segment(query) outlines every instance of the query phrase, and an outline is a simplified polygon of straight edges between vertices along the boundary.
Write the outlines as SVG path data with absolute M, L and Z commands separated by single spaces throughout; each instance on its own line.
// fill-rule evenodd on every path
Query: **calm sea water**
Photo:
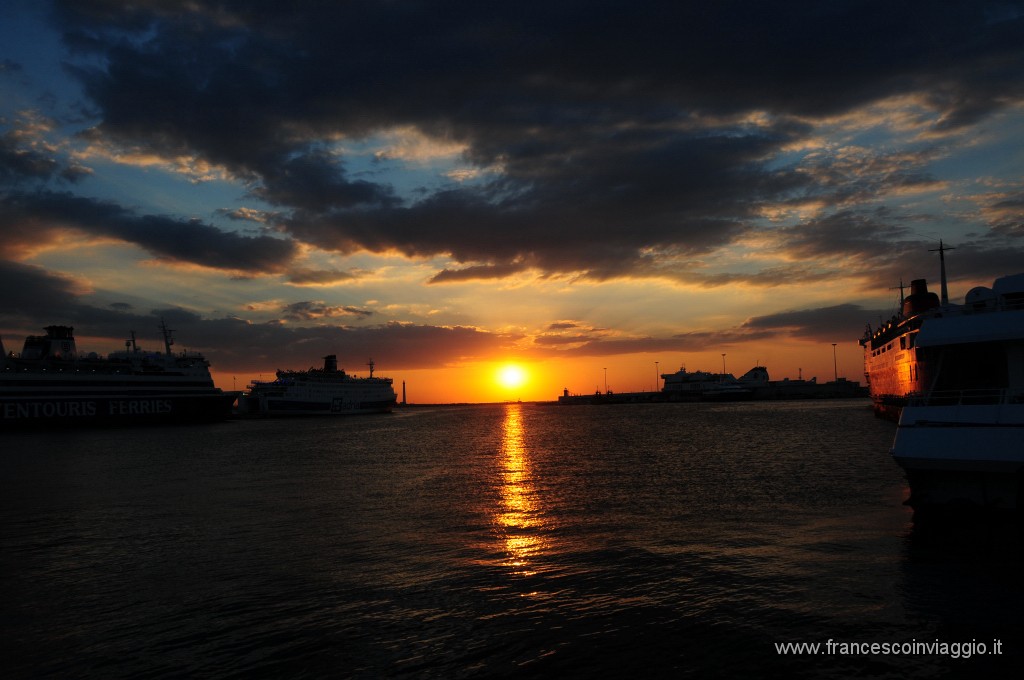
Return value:
M 1024 592 L 1018 528 L 986 523 L 922 525 L 905 506 L 904 477 L 887 455 L 895 427 L 873 417 L 864 401 L 589 406 L 511 405 L 411 408 L 388 415 L 342 419 L 237 421 L 207 426 L 0 435 L 0 636 L 5 677 L 827 677 L 959 677 L 1021 663 Z M 1002 655 L 903 654 L 843 656 L 823 652 L 828 639 L 838 642 L 1002 644 Z M 775 643 L 821 643 L 821 654 L 780 655 Z

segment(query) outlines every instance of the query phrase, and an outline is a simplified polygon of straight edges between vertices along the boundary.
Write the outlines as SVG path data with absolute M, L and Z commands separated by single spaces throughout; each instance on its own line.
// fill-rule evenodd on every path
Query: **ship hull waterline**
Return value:
M 911 489 L 908 505 L 917 508 L 958 505 L 998 510 L 1019 511 L 1022 507 L 1024 488 L 1024 403 L 989 408 L 974 406 L 967 410 L 950 407 L 904 408 L 891 453 L 894 460 L 904 469 Z
M 233 406 L 238 397 L 238 392 L 219 392 L 208 394 L 155 394 L 149 395 L 125 394 L 81 395 L 26 397 L 0 397 L 0 429 L 39 428 L 74 426 L 93 426 L 203 423 L 223 421 L 231 417 Z
M 243 397 L 240 401 L 238 412 L 241 417 L 289 417 L 344 416 L 391 413 L 395 404 L 395 400 L 387 400 L 355 403 L 339 398 L 329 402 L 276 399 L 254 399 L 250 397 Z

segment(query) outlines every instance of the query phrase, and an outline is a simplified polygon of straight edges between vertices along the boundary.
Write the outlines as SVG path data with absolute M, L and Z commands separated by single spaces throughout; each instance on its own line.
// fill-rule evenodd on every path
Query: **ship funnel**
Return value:
M 904 316 L 911 316 L 939 306 L 939 299 L 936 294 L 928 291 L 926 279 L 916 279 L 911 282 L 911 294 L 905 298 L 902 311 Z
M 323 357 L 324 361 L 324 372 L 337 372 L 337 358 L 334 354 Z

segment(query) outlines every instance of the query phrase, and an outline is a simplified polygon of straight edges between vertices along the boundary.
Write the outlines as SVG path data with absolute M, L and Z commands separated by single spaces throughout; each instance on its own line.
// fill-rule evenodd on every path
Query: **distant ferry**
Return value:
M 662 391 L 669 400 L 740 400 L 753 398 L 755 388 L 768 386 L 769 382 L 768 370 L 759 366 L 752 369 L 737 380 L 732 374 L 722 374 L 700 371 L 688 372 L 683 366 L 675 373 L 661 375 L 663 382 Z
M 21 355 L 7 354 L 0 340 L 0 429 L 30 425 L 38 426 L 218 421 L 227 418 L 239 393 L 223 391 L 215 387 L 205 358 L 199 353 L 171 353 L 172 331 L 161 324 L 166 352 L 142 351 L 137 347 L 133 331 L 124 351 L 113 352 L 104 358 L 92 353 L 82 355 L 78 353 L 72 327 L 59 325 L 47 326 L 45 336 L 27 336 Z
M 1022 492 L 1021 480 L 1024 468 L 1024 273 L 996 279 L 991 288 L 977 287 L 968 292 L 962 305 L 949 304 L 945 272 L 944 247 L 940 242 L 941 298 L 928 290 L 924 279 L 911 282 L 911 294 L 902 301 L 901 313 L 875 331 L 868 330 L 863 339 L 865 372 L 877 414 L 899 421 L 891 455 L 905 469 L 911 489 L 910 505 L 920 506 L 962 501 L 1010 509 L 1019 507 Z
M 768 369 L 763 366 L 755 366 L 737 379 L 733 374 L 702 371 L 687 371 L 684 366 L 674 373 L 666 373 L 659 376 L 664 382 L 661 391 L 616 393 L 609 390 L 603 393 L 599 389 L 591 394 L 571 394 L 566 387 L 558 398 L 558 404 L 597 404 L 720 401 L 859 398 L 867 396 L 867 390 L 858 384 L 840 377 L 831 382 L 819 383 L 816 378 L 791 380 L 770 380 Z
M 288 416 L 297 415 L 343 415 L 390 412 L 397 402 L 391 378 L 374 377 L 374 361 L 369 361 L 370 375 L 364 378 L 352 376 L 338 369 L 336 355 L 325 356 L 323 369 L 310 368 L 304 371 L 278 370 L 274 381 L 253 381 L 239 401 L 239 414 L 246 415 Z

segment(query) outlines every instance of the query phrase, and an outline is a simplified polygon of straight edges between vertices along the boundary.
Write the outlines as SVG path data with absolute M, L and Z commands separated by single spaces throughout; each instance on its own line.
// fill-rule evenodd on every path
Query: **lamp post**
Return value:
M 722 355 L 723 375 L 723 379 L 726 372 L 726 365 L 725 360 L 726 354 L 722 352 L 721 357 Z
M 834 381 L 837 382 L 838 380 L 837 366 L 836 353 L 836 349 L 837 343 L 832 343 L 833 350 L 834 366 Z
M 659 362 L 655 360 L 656 371 L 655 378 L 656 376 L 655 387 L 655 392 L 658 392 L 660 374 L 659 367 Z
M 608 390 L 607 385 L 607 367 L 603 368 L 604 372 L 604 393 L 607 394 Z

